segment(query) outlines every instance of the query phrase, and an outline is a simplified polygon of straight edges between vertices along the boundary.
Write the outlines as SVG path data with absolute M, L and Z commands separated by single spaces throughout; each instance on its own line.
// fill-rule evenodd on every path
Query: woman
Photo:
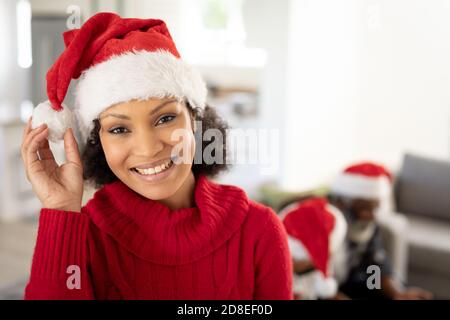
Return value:
M 209 128 L 225 134 L 226 124 L 205 104 L 206 88 L 199 74 L 181 60 L 164 22 L 160 20 L 124 19 L 110 13 L 100 13 L 89 19 L 81 28 L 64 33 L 66 48 L 47 74 L 47 93 L 50 101 L 39 105 L 25 129 L 22 150 L 27 176 L 42 204 L 37 241 L 29 281 L 25 291 L 25 299 L 292 299 L 292 267 L 284 228 L 272 210 L 247 198 L 244 191 L 234 186 L 216 184 L 209 179 L 227 167 L 223 161 L 205 161 L 206 144 L 194 138 Z M 70 110 L 61 104 L 71 79 L 80 77 L 76 91 L 76 117 L 82 138 L 82 157 L 72 130 Z M 49 148 L 48 139 L 53 140 L 63 138 L 67 162 L 58 167 Z M 82 208 L 83 178 L 101 187 L 87 204 Z M 212 157 L 225 153 L 225 145 L 218 143 Z M 201 161 L 193 161 L 200 152 Z

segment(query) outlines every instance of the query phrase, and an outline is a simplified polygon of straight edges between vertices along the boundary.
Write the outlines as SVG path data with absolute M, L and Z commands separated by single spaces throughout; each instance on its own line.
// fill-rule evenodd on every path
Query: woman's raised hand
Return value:
M 24 130 L 21 151 L 22 157 L 25 167 L 27 178 L 32 184 L 33 190 L 41 202 L 44 208 L 56 209 L 60 210 L 80 212 L 81 208 L 83 191 L 83 169 L 77 144 L 71 128 L 67 129 L 64 135 L 64 146 L 66 158 L 66 162 L 60 166 L 56 163 L 47 138 L 48 134 L 48 129 L 45 124 L 35 129 L 31 129 L 31 117 Z

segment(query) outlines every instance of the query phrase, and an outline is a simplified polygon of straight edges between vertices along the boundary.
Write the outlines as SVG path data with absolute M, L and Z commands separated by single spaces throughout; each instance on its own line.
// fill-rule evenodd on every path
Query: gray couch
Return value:
M 432 291 L 437 299 L 450 299 L 450 162 L 440 161 L 412 155 L 406 154 L 401 168 L 396 177 L 395 192 L 395 200 L 396 210 L 406 216 L 408 220 L 407 234 L 406 236 L 409 254 L 407 279 L 409 285 L 416 285 Z

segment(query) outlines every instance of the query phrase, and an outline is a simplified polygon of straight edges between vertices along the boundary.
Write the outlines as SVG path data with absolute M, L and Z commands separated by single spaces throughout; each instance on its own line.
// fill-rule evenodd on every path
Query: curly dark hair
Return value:
M 207 105 L 203 110 L 196 108 L 192 108 L 187 102 L 186 104 L 194 121 L 200 121 L 201 125 L 201 130 L 197 129 L 195 133 L 195 140 L 196 146 L 194 159 L 201 159 L 201 163 L 193 162 L 192 169 L 194 175 L 204 174 L 209 177 L 216 177 L 220 172 L 228 170 L 227 157 L 226 134 L 229 127 L 227 123 L 218 115 L 214 108 Z M 111 170 L 107 162 L 100 140 L 99 133 L 101 126 L 99 120 L 95 118 L 94 123 L 94 127 L 90 133 L 88 138 L 82 155 L 83 169 L 83 178 L 94 183 L 96 188 L 99 188 L 106 184 L 116 181 L 118 178 Z M 212 145 L 213 157 L 216 149 L 221 153 L 220 162 L 206 163 L 203 156 L 203 150 L 208 146 Z M 204 141 L 203 136 L 204 132 L 209 129 L 218 129 L 222 133 L 223 141 L 218 141 L 213 137 L 212 141 Z M 198 148 L 201 144 L 202 148 Z

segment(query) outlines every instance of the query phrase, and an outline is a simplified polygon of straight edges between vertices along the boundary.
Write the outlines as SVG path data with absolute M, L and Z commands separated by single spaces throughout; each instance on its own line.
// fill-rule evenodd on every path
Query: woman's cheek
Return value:
M 122 166 L 126 158 L 127 150 L 127 146 L 117 142 L 112 143 L 111 141 L 106 140 L 103 146 L 104 151 L 106 159 L 108 164 L 112 170 L 117 172 Z
M 186 151 L 189 155 L 189 158 L 192 154 L 192 158 L 195 150 L 195 139 L 194 134 L 189 130 L 184 128 L 180 128 L 173 131 L 172 129 L 170 133 L 166 134 L 164 140 L 176 150 L 182 149 L 183 155 Z

